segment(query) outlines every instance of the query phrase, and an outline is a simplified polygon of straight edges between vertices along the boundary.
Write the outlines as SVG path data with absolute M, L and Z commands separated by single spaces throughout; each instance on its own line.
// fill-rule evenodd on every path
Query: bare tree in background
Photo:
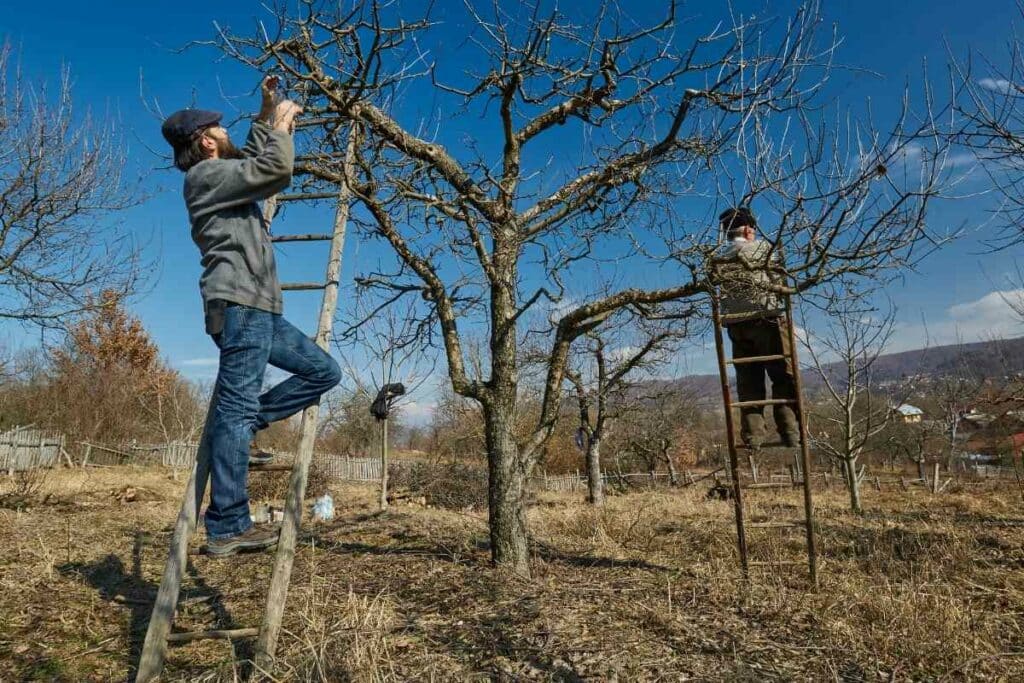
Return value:
M 689 450 L 697 454 L 697 439 L 696 430 L 701 420 L 702 411 L 707 408 L 706 402 L 691 388 L 670 384 L 664 384 L 660 386 L 654 385 L 635 397 L 632 407 L 619 421 L 619 426 L 610 444 L 621 455 L 643 464 L 653 477 L 661 465 L 666 468 L 671 486 L 678 486 L 680 482 L 676 460 L 680 453 Z
M 0 317 L 46 327 L 65 327 L 75 314 L 88 310 L 101 302 L 100 291 L 113 292 L 122 298 L 136 289 L 141 275 L 139 248 L 115 222 L 117 212 L 137 203 L 137 196 L 124 178 L 126 162 L 125 148 L 114 121 L 97 121 L 89 112 L 79 113 L 73 106 L 71 76 L 65 68 L 54 87 L 26 79 L 9 44 L 0 45 Z
M 411 394 L 429 378 L 434 368 L 426 360 L 416 317 L 399 306 L 392 306 L 369 312 L 358 301 L 355 309 L 356 321 L 348 326 L 345 333 L 335 341 L 347 361 L 347 372 L 358 393 L 373 400 L 383 388 L 395 383 L 404 384 L 406 394 L 389 403 L 396 411 L 393 416 L 398 417 L 402 404 L 411 400 Z M 388 427 L 390 419 L 378 420 L 376 425 L 381 463 L 381 473 L 379 493 L 379 507 L 382 511 L 388 508 L 388 454 L 389 444 Z
M 960 429 L 964 417 L 979 399 L 983 384 L 982 379 L 974 372 L 966 358 L 962 345 L 950 367 L 942 369 L 941 375 L 931 384 L 929 395 L 939 408 L 940 415 L 938 420 L 942 426 L 942 431 L 946 439 L 946 470 L 952 470 L 959 456 L 961 434 Z
M 809 418 L 814 426 L 809 426 L 807 432 L 814 446 L 822 452 L 841 463 L 850 497 L 851 510 L 860 514 L 863 510 L 860 493 L 861 473 L 858 469 L 858 460 L 872 439 L 887 429 L 895 409 L 902 401 L 884 395 L 875 374 L 875 363 L 884 352 L 893 332 L 895 308 L 891 306 L 880 315 L 855 292 L 838 288 L 829 299 L 831 305 L 826 329 L 822 332 L 808 331 L 801 341 L 813 368 L 824 384 L 828 401 L 817 410 L 812 410 Z M 822 430 L 817 427 L 820 423 L 826 424 Z
M 823 23 L 818 2 L 805 3 L 788 19 L 746 18 L 722 11 L 732 22 L 679 20 L 675 1 L 664 7 L 664 19 L 641 26 L 614 1 L 599 2 L 570 19 L 548 2 L 466 4 L 445 22 L 465 22 L 466 41 L 451 60 L 432 62 L 432 51 L 443 49 L 429 19 L 409 20 L 391 3 L 367 0 L 339 5 L 307 1 L 272 17 L 277 24 L 248 36 L 221 31 L 208 44 L 255 70 L 280 72 L 309 116 L 300 126 L 298 170 L 305 193 L 330 193 L 343 179 L 340 166 L 349 125 L 360 132 L 355 219 L 365 234 L 390 246 L 396 264 L 366 273 L 361 282 L 377 291 L 383 304 L 410 296 L 423 333 L 439 337 L 455 392 L 479 403 L 483 413 L 489 466 L 489 517 L 493 559 L 523 575 L 530 574 L 524 488 L 560 413 L 567 361 L 573 344 L 623 309 L 652 319 L 686 314 L 701 304 L 710 288 L 705 275 L 718 237 L 709 216 L 684 221 L 675 214 L 682 196 L 725 196 L 730 203 L 756 203 L 774 244 L 786 244 L 787 291 L 797 293 L 842 274 L 876 274 L 888 266 L 907 266 L 932 246 L 925 228 L 925 207 L 940 191 L 946 140 L 935 135 L 930 94 L 910 112 L 910 100 L 887 134 L 812 105 L 830 71 L 838 37 L 816 35 Z M 516 438 L 521 346 L 548 348 L 541 404 L 532 428 Z M 486 332 L 485 363 L 478 374 L 465 360 L 466 329 Z M 527 331 L 528 313 L 547 307 L 558 311 L 553 326 Z M 571 140 L 571 155 L 557 147 Z
M 624 411 L 636 410 L 636 393 L 629 395 L 635 379 L 650 378 L 650 373 L 669 362 L 671 353 L 677 346 L 685 331 L 660 326 L 654 327 L 642 319 L 634 322 L 619 316 L 620 320 L 614 321 L 604 329 L 589 333 L 578 340 L 575 347 L 578 360 L 567 364 L 565 374 L 574 389 L 579 410 L 579 429 L 577 440 L 585 454 L 586 470 L 588 481 L 588 502 L 596 506 L 604 505 L 604 496 L 601 463 L 601 447 L 614 420 Z M 673 425 L 665 425 L 667 431 Z

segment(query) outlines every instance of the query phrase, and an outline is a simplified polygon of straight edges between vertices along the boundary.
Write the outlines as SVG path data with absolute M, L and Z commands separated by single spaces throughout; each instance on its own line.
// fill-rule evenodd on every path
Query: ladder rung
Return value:
M 275 465 L 249 465 L 249 472 L 264 472 L 287 471 L 293 470 L 293 465 L 284 465 L 279 464 Z
M 757 522 L 755 523 L 749 523 L 744 526 L 751 528 L 780 528 L 803 527 L 807 526 L 802 522 Z
M 790 358 L 785 354 L 777 354 L 775 355 L 755 356 L 729 359 L 725 363 L 735 365 L 742 364 L 783 360 Z
M 255 637 L 259 635 L 259 628 L 242 628 L 240 629 L 214 630 L 172 633 L 168 634 L 167 639 L 168 643 L 181 642 L 190 642 L 195 640 L 214 639 L 233 639 Z
M 751 320 L 764 319 L 768 320 L 775 319 L 779 319 L 783 317 L 783 312 L 780 308 L 777 315 L 765 315 L 761 312 L 757 311 L 751 311 L 736 313 L 723 313 L 719 315 L 719 321 L 738 320 Z
M 783 560 L 781 561 L 748 561 L 748 566 L 752 567 L 790 565 L 807 565 L 807 560 Z
M 773 448 L 798 448 L 800 444 L 790 446 L 780 441 L 773 441 L 760 444 L 755 449 L 746 444 L 737 444 L 737 449 L 750 450 L 759 450 Z
M 276 235 L 271 237 L 271 241 L 275 243 L 286 242 L 311 241 L 329 241 L 334 238 L 332 234 L 294 234 L 290 235 Z
M 731 407 L 736 408 L 775 405 L 795 405 L 799 402 L 795 399 L 763 399 L 761 400 L 732 402 Z
M 767 483 L 756 483 L 744 485 L 742 489 L 754 489 L 777 488 L 788 488 L 793 486 L 793 484 L 786 482 L 771 482 Z
M 281 286 L 282 291 L 292 291 L 311 290 L 324 289 L 327 285 L 327 283 L 308 282 L 299 282 L 295 283 L 283 283 Z
M 321 192 L 317 193 L 298 193 L 280 194 L 276 196 L 276 201 L 281 202 L 314 200 L 338 198 L 338 193 L 334 192 Z

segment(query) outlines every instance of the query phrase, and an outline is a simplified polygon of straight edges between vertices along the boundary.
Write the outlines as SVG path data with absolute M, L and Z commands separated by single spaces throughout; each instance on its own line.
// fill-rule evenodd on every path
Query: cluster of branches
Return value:
M 73 106 L 70 73 L 64 69 L 54 88 L 25 79 L 17 62 L 17 55 L 8 44 L 0 45 L 0 317 L 48 327 L 62 327 L 95 304 L 101 291 L 113 291 L 122 296 L 137 290 L 143 272 L 140 248 L 116 222 L 115 212 L 138 203 L 136 190 L 125 180 L 126 154 L 114 121 L 98 121 L 90 113 L 81 114 Z
M 395 265 L 363 274 L 361 281 L 387 304 L 412 296 L 419 330 L 443 349 L 453 389 L 482 406 L 490 457 L 492 543 L 496 558 L 527 572 L 522 487 L 557 422 L 572 346 L 621 311 L 656 321 L 691 316 L 712 288 L 706 270 L 717 240 L 712 231 L 677 215 L 680 197 L 713 192 L 761 207 L 773 244 L 786 246 L 785 274 L 778 291 L 798 293 L 837 277 L 909 266 L 939 240 L 926 229 L 926 206 L 941 193 L 946 140 L 936 133 L 934 99 L 926 91 L 918 117 L 911 116 L 910 97 L 887 133 L 837 116 L 830 126 L 812 103 L 831 73 L 838 38 L 817 35 L 822 20 L 817 2 L 805 3 L 787 20 L 738 17 L 702 31 L 679 18 L 675 1 L 668 3 L 663 19 L 640 27 L 613 1 L 598 3 L 587 20 L 571 19 L 543 1 L 515 5 L 464 3 L 469 38 L 458 59 L 470 72 L 453 71 L 427 57 L 434 26 L 429 17 L 409 21 L 388 3 L 366 0 L 344 5 L 301 0 L 294 11 L 277 11 L 270 31 L 262 23 L 251 36 L 221 30 L 211 43 L 229 57 L 259 70 L 280 72 L 311 115 L 301 126 L 298 170 L 306 193 L 348 182 L 362 210 L 353 215 L 364 234 L 391 247 Z M 531 334 L 543 340 L 546 358 L 541 403 L 532 429 L 515 436 L 519 349 Z M 432 90 L 429 100 L 453 105 L 462 120 L 483 118 L 475 139 L 452 150 L 440 134 L 456 124 L 440 105 L 417 122 L 403 94 Z M 652 287 L 644 278 L 610 278 L 596 268 L 608 259 L 661 268 L 666 285 Z M 477 373 L 466 361 L 465 319 L 486 330 L 485 358 Z M 356 177 L 348 180 L 341 166 L 348 130 L 357 134 Z M 552 141 L 579 139 L 570 163 L 550 152 Z M 573 274 L 584 271 L 595 280 L 590 288 Z M 528 320 L 551 321 L 531 330 Z

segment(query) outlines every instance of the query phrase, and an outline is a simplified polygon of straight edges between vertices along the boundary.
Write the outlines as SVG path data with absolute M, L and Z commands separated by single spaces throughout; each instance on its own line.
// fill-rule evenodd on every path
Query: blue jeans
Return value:
M 280 315 L 241 305 L 229 305 L 224 312 L 223 331 L 212 336 L 220 351 L 220 362 L 214 398 L 216 405 L 206 432 L 210 457 L 210 503 L 205 514 L 207 537 L 211 539 L 226 538 L 242 533 L 252 526 L 247 489 L 248 464 L 251 439 L 257 430 L 266 428 L 272 422 L 284 419 L 319 401 L 320 396 L 341 381 L 339 364 L 309 338 Z M 268 391 L 260 394 L 267 364 L 294 374 Z

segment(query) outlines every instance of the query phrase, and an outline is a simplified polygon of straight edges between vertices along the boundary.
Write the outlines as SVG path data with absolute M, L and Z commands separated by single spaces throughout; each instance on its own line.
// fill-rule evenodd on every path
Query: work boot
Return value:
M 780 434 L 781 441 L 784 447 L 795 448 L 800 446 L 800 436 L 798 432 L 785 432 Z
M 271 463 L 274 457 L 274 454 L 269 452 L 257 449 L 252 447 L 249 454 L 249 467 L 258 467 L 267 465 Z
M 206 553 L 215 557 L 225 557 L 233 555 L 239 552 L 250 552 L 266 550 L 277 545 L 280 533 L 280 526 L 266 527 L 259 527 L 253 526 L 240 534 L 226 538 L 207 540 Z
M 764 441 L 765 428 L 764 427 L 764 418 L 758 408 L 751 410 L 745 410 L 741 416 L 741 439 L 743 443 L 748 449 L 755 450 L 759 450 Z
M 781 443 L 786 447 L 798 447 L 800 444 L 800 423 L 794 410 L 789 406 L 774 406 L 774 418 L 775 426 L 780 438 Z

